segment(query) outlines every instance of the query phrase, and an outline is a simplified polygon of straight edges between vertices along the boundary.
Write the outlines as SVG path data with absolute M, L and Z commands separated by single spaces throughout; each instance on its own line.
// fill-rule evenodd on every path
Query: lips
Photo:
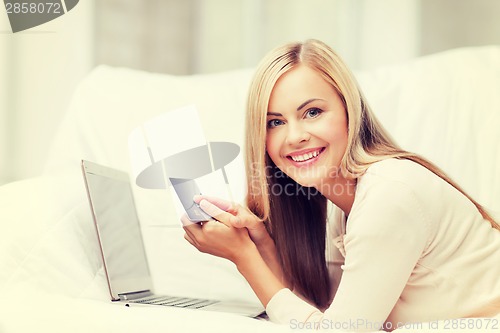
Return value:
M 302 163 L 307 162 L 313 160 L 319 156 L 324 150 L 326 148 L 322 147 L 321 148 L 317 148 L 298 151 L 287 155 L 287 158 L 291 159 L 294 162 L 298 163 Z

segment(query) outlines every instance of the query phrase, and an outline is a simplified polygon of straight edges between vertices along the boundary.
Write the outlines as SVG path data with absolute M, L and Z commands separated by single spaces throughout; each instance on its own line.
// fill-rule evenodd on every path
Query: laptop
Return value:
M 122 303 L 126 306 L 150 306 L 166 306 L 232 313 L 252 317 L 257 317 L 264 314 L 264 308 L 260 305 L 245 303 L 181 297 L 155 294 L 154 292 L 139 222 L 128 174 L 118 170 L 91 162 L 82 160 L 82 169 L 87 193 L 99 243 L 110 296 L 113 302 Z

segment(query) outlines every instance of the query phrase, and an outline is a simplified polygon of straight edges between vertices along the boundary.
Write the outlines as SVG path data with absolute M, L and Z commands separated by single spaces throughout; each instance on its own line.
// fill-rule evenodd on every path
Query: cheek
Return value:
M 339 166 L 347 148 L 347 133 L 343 132 L 338 132 L 333 135 L 332 134 L 330 143 L 331 145 L 331 164 L 337 167 Z
M 281 144 L 279 136 L 277 133 L 270 133 L 272 134 L 267 134 L 266 141 L 266 150 L 268 154 L 271 159 L 276 164 L 277 161 L 280 156 L 280 152 Z
M 322 126 L 318 129 L 317 133 L 323 140 L 328 142 L 334 149 L 339 150 L 345 150 L 347 145 L 348 132 L 346 123 L 338 119 L 333 126 Z
M 329 142 L 333 144 L 333 146 L 339 149 L 343 148 L 345 149 L 347 142 L 347 132 L 343 130 L 339 129 L 340 130 L 332 131 L 328 134 L 327 133 Z
M 267 154 L 272 158 L 270 159 L 274 159 L 274 153 L 276 149 L 275 148 L 275 143 L 272 137 L 268 135 L 266 138 L 266 150 Z

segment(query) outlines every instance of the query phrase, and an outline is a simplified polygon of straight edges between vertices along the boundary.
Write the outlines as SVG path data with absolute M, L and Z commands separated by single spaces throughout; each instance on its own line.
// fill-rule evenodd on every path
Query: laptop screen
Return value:
M 112 299 L 116 300 L 120 294 L 136 292 L 152 289 L 152 285 L 139 222 L 127 173 L 84 161 L 83 167 L 89 199 L 97 231 L 106 273 Z

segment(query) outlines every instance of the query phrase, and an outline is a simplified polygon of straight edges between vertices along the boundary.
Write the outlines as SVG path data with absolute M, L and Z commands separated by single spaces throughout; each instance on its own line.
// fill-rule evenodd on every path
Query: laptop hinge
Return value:
M 120 300 L 132 300 L 141 298 L 146 297 L 152 295 L 151 291 L 149 290 L 145 290 L 143 291 L 130 292 L 128 293 L 118 294 Z

